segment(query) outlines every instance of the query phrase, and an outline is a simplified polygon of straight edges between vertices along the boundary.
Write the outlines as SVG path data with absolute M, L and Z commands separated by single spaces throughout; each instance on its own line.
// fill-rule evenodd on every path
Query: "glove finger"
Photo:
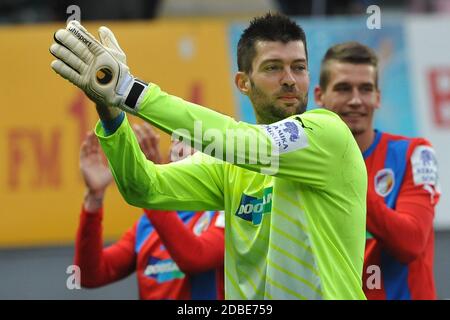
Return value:
M 100 54 L 105 49 L 103 45 L 76 20 L 72 20 L 67 24 L 66 29 L 68 32 L 72 33 L 75 38 L 80 42 L 84 44 L 90 51 L 96 55 Z
M 80 74 L 84 72 L 86 70 L 87 66 L 83 61 L 69 50 L 63 46 L 55 43 L 51 45 L 50 50 L 51 54 L 56 58 L 62 61 L 67 65 L 76 71 Z
M 98 41 L 97 40 L 94 35 L 91 34 L 79 21 L 75 20 L 72 20 L 67 24 L 66 29 L 69 30 L 73 28 L 78 29 L 78 31 L 83 33 L 90 38 L 96 41 Z
M 117 40 L 115 36 L 112 31 L 108 28 L 104 26 L 100 26 L 99 31 L 100 42 L 107 47 L 110 48 L 117 50 L 119 52 L 123 53 L 123 51 L 119 45 Z
M 100 41 L 105 47 L 110 48 L 113 53 L 113 55 L 123 63 L 126 64 L 126 58 L 125 54 L 119 45 L 118 42 L 113 33 L 110 29 L 104 26 L 103 26 L 98 29 Z
M 90 40 L 86 40 L 89 42 L 86 44 L 75 36 L 70 31 L 63 29 L 59 29 L 54 35 L 55 42 L 65 47 L 72 52 L 78 57 L 83 60 L 88 65 L 93 59 L 93 55 L 90 51 L 88 46 L 92 43 Z
M 51 64 L 52 69 L 57 73 L 74 84 L 79 87 L 81 87 L 81 77 L 77 72 L 60 60 L 53 60 Z

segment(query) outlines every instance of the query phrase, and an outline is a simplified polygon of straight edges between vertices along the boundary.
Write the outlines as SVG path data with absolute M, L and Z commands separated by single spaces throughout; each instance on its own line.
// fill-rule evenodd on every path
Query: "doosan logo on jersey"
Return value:
M 258 198 L 250 196 L 243 194 L 241 200 L 240 204 L 235 214 L 237 216 L 245 220 L 250 221 L 255 225 L 261 224 L 263 214 L 267 214 L 271 212 L 272 194 L 272 187 L 264 189 L 263 198 Z
M 254 213 L 262 213 L 265 205 L 268 203 L 270 203 L 272 198 L 272 194 L 268 194 L 270 195 L 265 196 L 261 199 L 256 199 L 263 202 L 241 204 L 238 211 L 238 215 Z

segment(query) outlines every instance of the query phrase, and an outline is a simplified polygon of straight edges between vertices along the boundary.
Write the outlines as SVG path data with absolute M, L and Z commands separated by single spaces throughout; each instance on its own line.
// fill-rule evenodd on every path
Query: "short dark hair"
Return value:
M 254 18 L 243 32 L 238 43 L 237 56 L 238 70 L 250 73 L 252 69 L 252 63 L 256 54 L 255 43 L 258 41 L 280 41 L 284 43 L 287 43 L 291 41 L 302 41 L 304 45 L 306 56 L 308 58 L 305 32 L 298 24 L 285 15 L 269 12 L 263 16 Z
M 330 75 L 329 64 L 331 61 L 335 61 L 343 63 L 360 64 L 365 64 L 373 66 L 376 72 L 375 81 L 376 88 L 378 88 L 378 58 L 374 50 L 356 41 L 352 41 L 350 42 L 340 43 L 329 48 L 322 60 L 321 64 L 319 85 L 322 90 L 326 90 L 329 83 Z

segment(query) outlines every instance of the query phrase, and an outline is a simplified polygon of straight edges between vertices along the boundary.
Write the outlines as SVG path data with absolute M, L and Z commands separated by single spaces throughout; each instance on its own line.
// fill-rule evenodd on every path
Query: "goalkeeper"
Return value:
M 226 209 L 225 247 L 225 298 L 230 299 L 365 299 L 361 284 L 365 238 L 365 212 L 367 181 L 365 165 L 357 144 L 345 123 L 335 113 L 322 109 L 305 112 L 309 82 L 305 33 L 295 22 L 284 16 L 270 13 L 254 19 L 243 33 L 238 45 L 238 71 L 234 80 L 238 89 L 252 101 L 258 125 L 240 122 L 211 110 L 165 93 L 155 84 L 141 81 L 132 76 L 124 62 L 125 56 L 110 30 L 102 26 L 99 42 L 77 22 L 70 22 L 66 29 L 58 30 L 50 50 L 57 59 L 51 63 L 56 72 L 82 89 L 97 105 L 100 120 L 95 129 L 122 195 L 131 205 L 158 209 L 209 210 Z M 174 133 L 203 151 L 184 161 L 166 165 L 156 165 L 144 158 L 123 110 L 137 116 L 169 133 Z M 215 162 L 206 153 L 220 159 Z

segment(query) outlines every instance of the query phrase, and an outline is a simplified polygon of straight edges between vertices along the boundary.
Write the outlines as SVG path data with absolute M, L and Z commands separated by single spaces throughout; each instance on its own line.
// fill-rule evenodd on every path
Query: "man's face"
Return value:
M 272 123 L 281 120 L 294 114 L 302 113 L 306 110 L 308 96 L 309 82 L 305 49 L 302 41 L 293 41 L 286 43 L 270 41 L 258 41 L 255 43 L 256 55 L 252 63 L 252 70 L 250 74 L 239 72 L 236 77 L 236 83 L 241 92 L 247 95 L 250 99 L 255 110 L 258 123 Z
M 354 135 L 359 135 L 373 129 L 373 117 L 375 109 L 379 108 L 380 102 L 380 93 L 376 86 L 376 68 L 367 64 L 361 64 L 343 63 L 336 61 L 332 61 L 328 63 L 329 77 L 329 82 L 324 92 L 320 87 L 315 87 L 315 100 L 318 105 L 337 113 L 348 126 Z

